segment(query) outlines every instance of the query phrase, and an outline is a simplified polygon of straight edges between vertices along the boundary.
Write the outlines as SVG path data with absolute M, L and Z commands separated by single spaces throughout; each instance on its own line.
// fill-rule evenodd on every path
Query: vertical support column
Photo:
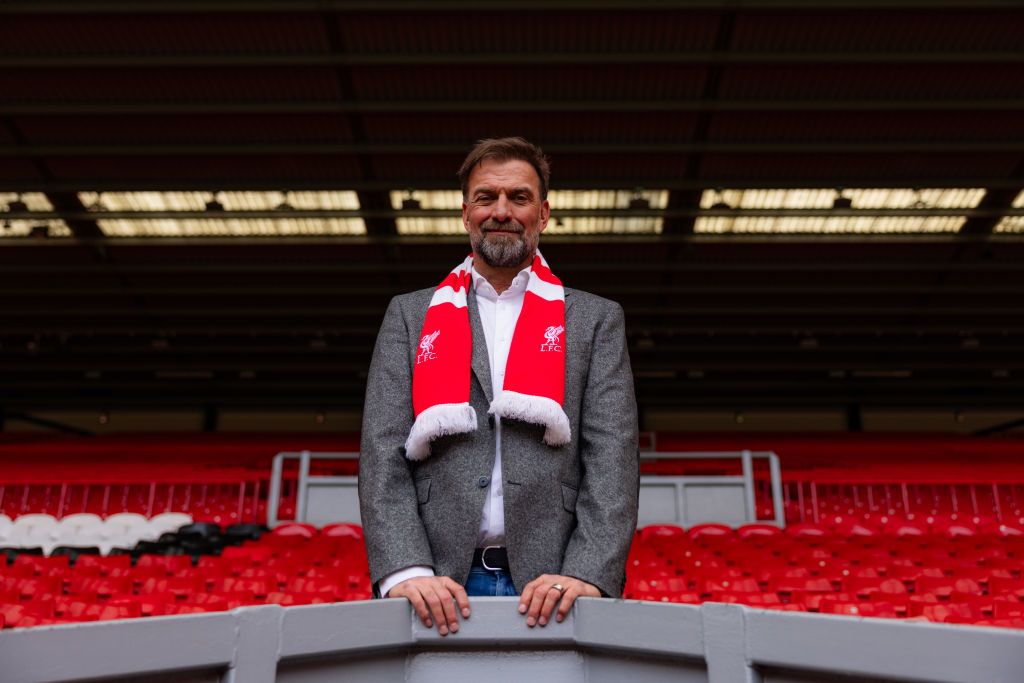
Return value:
M 300 452 L 300 459 L 297 483 L 298 490 L 297 495 L 295 517 L 296 521 L 301 522 L 306 522 L 306 511 L 309 473 L 311 456 L 310 451 L 305 450 Z
M 783 529 L 786 526 L 783 489 L 781 474 L 780 460 L 776 453 L 770 451 L 769 455 L 770 479 L 773 503 L 773 508 L 776 525 Z
M 819 524 L 819 511 L 816 482 L 810 482 L 810 487 L 812 503 L 812 510 L 813 520 L 815 524 Z
M 268 496 L 267 507 L 267 525 L 272 528 L 278 524 L 278 518 L 279 502 L 281 491 L 283 472 L 283 461 L 286 453 L 279 453 L 275 455 L 272 464 L 272 471 Z
M 747 523 L 757 523 L 757 515 L 753 474 L 752 456 L 750 450 L 744 450 L 741 455 L 744 490 L 744 498 L 746 513 Z
M 280 655 L 284 609 L 275 605 L 241 608 L 235 612 L 236 626 L 236 644 L 233 662 L 222 678 L 222 683 L 274 683 L 277 677 L 277 666 Z
M 677 506 L 676 524 L 681 527 L 685 528 L 689 526 L 689 520 L 687 516 L 686 497 L 686 484 L 680 477 L 676 477 L 673 486 L 676 496 L 676 508 Z
M 701 612 L 705 659 L 707 666 L 709 683 L 761 683 L 763 677 L 750 665 L 746 652 L 745 616 L 743 607 L 719 603 L 706 603 L 699 608 Z

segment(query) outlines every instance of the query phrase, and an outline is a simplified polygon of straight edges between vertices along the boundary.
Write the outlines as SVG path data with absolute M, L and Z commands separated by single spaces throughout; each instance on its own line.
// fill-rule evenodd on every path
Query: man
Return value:
M 463 193 L 462 216 L 473 253 L 436 287 L 393 298 L 378 336 L 368 379 L 362 435 L 359 481 L 361 511 L 372 580 L 381 597 L 407 597 L 427 628 L 436 622 L 440 635 L 459 630 L 456 608 L 468 618 L 470 595 L 520 595 L 519 608 L 529 626 L 548 624 L 557 604 L 561 622 L 578 596 L 621 596 L 625 561 L 636 523 L 638 487 L 637 416 L 621 306 L 596 296 L 564 288 L 537 250 L 540 234 L 548 224 L 548 163 L 540 149 L 519 137 L 480 141 L 458 171 Z

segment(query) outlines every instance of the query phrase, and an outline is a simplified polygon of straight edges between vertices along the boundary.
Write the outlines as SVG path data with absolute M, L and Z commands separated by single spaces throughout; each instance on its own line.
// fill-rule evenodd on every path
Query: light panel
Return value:
M 1015 234 L 1019 234 L 1024 233 L 1024 216 L 1008 216 L 1001 219 L 994 229 L 994 233 Z M 1012 208 L 1019 209 L 1024 208 L 1024 191 L 1022 191 L 1016 197 L 1012 204 Z
M 2 217 L 4 212 L 0 211 L 0 238 L 7 237 L 16 237 L 20 238 L 29 236 L 33 227 L 44 225 L 48 227 L 48 236 L 53 237 L 71 237 L 72 233 L 65 221 L 61 220 L 40 221 L 36 220 L 7 220 Z M 24 202 L 30 211 L 54 211 L 53 207 L 44 193 L 29 192 L 20 194 L 20 199 Z M 0 192 L 0 208 L 6 210 L 6 206 L 11 202 L 19 198 L 18 194 Z
M 596 234 L 600 233 L 629 234 L 661 234 L 663 227 L 663 218 L 648 216 L 598 217 L 560 217 L 557 212 L 568 209 L 629 209 L 631 199 L 642 198 L 648 201 L 651 209 L 664 209 L 668 204 L 668 190 L 641 190 L 637 191 L 615 190 L 563 190 L 550 192 L 549 196 L 552 212 L 552 218 L 548 228 L 549 234 Z
M 772 234 L 817 233 L 903 234 L 908 233 L 956 233 L 966 220 L 964 216 L 878 217 L 763 217 L 742 216 L 738 217 L 699 217 L 695 224 L 695 233 L 757 233 Z M 844 189 L 843 196 L 851 200 L 853 209 L 974 209 L 986 192 L 979 188 L 933 188 L 916 190 L 905 188 Z M 704 190 L 700 205 L 702 209 L 710 209 L 716 202 L 724 202 L 735 209 L 830 209 L 836 197 L 835 189 L 824 189 L 786 189 Z
M 306 236 L 329 235 L 365 235 L 365 226 L 360 218 L 290 218 L 284 219 L 101 219 L 96 221 L 105 234 L 112 237 L 224 237 L 247 236 Z
M 639 196 L 647 199 L 652 209 L 663 209 L 667 206 L 668 190 L 551 190 L 548 197 L 552 215 L 546 232 L 553 235 L 622 233 L 627 234 L 660 234 L 664 220 L 659 217 L 600 217 L 558 216 L 559 211 L 579 209 L 628 209 L 632 199 Z M 452 212 L 452 217 L 397 217 L 398 234 L 443 235 L 455 235 L 464 233 L 461 217 L 462 194 L 459 190 L 447 191 L 413 191 L 410 197 L 419 200 L 421 209 L 447 210 Z M 392 207 L 396 210 L 401 210 L 403 200 L 410 196 L 409 191 L 392 191 L 390 195 Z
M 393 210 L 401 210 L 403 201 L 410 196 L 419 201 L 421 209 L 451 211 L 451 217 L 396 217 L 396 228 L 399 235 L 457 235 L 465 233 L 461 218 L 462 192 L 457 190 L 413 191 L 390 191 L 390 199 Z
M 212 195 L 204 192 L 181 191 L 177 192 L 79 192 L 80 201 L 98 214 L 97 221 L 104 233 L 113 237 L 283 236 L 364 235 L 366 231 L 362 218 L 277 218 L 245 219 L 241 218 L 181 219 L 100 219 L 103 210 L 116 211 L 203 211 Z M 279 192 L 231 191 L 218 193 L 216 197 L 226 211 L 267 211 L 279 208 L 286 202 L 289 208 L 305 210 L 359 210 L 357 194 L 352 191 L 309 191 Z

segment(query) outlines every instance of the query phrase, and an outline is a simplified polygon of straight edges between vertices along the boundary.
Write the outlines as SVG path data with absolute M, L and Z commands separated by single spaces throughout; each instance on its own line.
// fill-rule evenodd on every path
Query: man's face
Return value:
M 462 206 L 463 225 L 469 234 L 473 252 L 492 268 L 524 268 L 532 259 L 537 248 L 540 233 L 546 228 L 550 211 L 548 202 L 540 198 L 540 180 L 535 170 L 528 162 L 520 160 L 497 161 L 485 158 L 470 174 L 467 193 Z

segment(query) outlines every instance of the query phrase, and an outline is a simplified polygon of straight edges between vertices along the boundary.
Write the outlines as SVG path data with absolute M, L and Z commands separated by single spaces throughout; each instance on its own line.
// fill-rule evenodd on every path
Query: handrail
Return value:
M 493 683 L 528 680 L 534 683 L 582 683 L 597 680 L 628 680 L 638 683 L 686 680 L 733 683 L 763 680 L 876 681 L 898 680 L 923 683 L 987 683 L 1019 680 L 1024 667 L 1024 630 L 922 623 L 754 609 L 734 604 L 706 603 L 702 606 L 586 598 L 579 599 L 564 622 L 529 629 L 515 608 L 516 598 L 471 598 L 472 617 L 462 621 L 458 632 L 444 637 L 422 625 L 405 600 L 380 600 L 282 608 L 276 605 L 246 607 L 226 612 L 63 625 L 4 631 L 0 638 L 0 678 L 6 683 L 56 683 L 139 680 L 269 683 L 279 680 L 401 680 L 418 683 L 443 679 L 455 683 L 485 679 Z
M 768 461 L 772 494 L 773 518 L 764 522 L 781 527 L 785 526 L 780 462 L 777 454 L 771 451 L 756 451 L 745 450 L 721 452 L 664 452 L 640 451 L 640 461 L 649 461 L 666 459 L 683 460 L 739 459 L 742 468 L 743 502 L 747 520 L 757 520 L 753 473 L 753 461 L 763 459 Z M 310 484 L 337 482 L 338 477 L 326 477 L 309 475 L 312 459 L 333 460 L 356 460 L 359 456 L 358 452 L 312 452 L 306 450 L 282 452 L 276 454 L 273 460 L 267 511 L 267 523 L 272 528 L 282 521 L 279 516 L 284 466 L 285 459 L 299 459 L 298 485 L 296 505 L 297 521 L 304 521 L 303 512 L 306 508 Z M 644 482 L 652 483 L 656 480 L 678 482 L 680 487 L 686 484 L 695 482 L 710 483 L 710 477 L 645 477 L 641 479 L 642 487 Z M 717 477 L 722 481 L 730 479 L 725 477 Z

